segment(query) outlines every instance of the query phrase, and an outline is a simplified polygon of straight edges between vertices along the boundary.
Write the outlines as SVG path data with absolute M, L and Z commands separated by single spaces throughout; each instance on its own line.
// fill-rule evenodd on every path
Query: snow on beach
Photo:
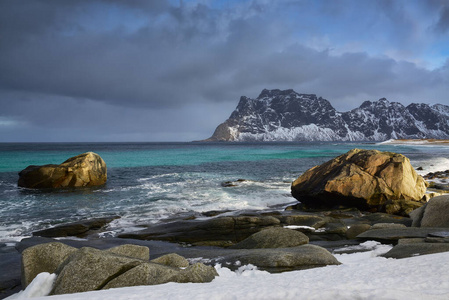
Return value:
M 242 266 L 237 272 L 233 272 L 227 268 L 217 265 L 216 268 L 220 276 L 209 283 L 170 283 L 152 286 L 141 286 L 73 294 L 32 298 L 44 300 L 61 299 L 65 300 L 124 299 L 226 299 L 370 299 L 449 299 L 449 252 L 419 256 L 403 259 L 388 259 L 377 256 L 389 250 L 391 246 L 383 245 L 372 241 L 361 244 L 357 249 L 373 249 L 369 251 L 350 254 L 337 254 L 336 256 L 342 265 L 273 274 L 258 270 L 251 266 Z M 37 281 L 32 283 L 25 291 L 6 299 L 26 299 L 31 295 L 38 296 L 41 289 L 44 293 L 48 292 L 48 281 L 55 279 L 49 274 L 42 274 Z

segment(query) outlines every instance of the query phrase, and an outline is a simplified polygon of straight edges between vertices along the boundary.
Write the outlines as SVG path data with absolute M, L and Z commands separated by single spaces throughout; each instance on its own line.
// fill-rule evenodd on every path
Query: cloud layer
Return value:
M 23 1 L 5 0 L 0 3 L 0 141 L 29 140 L 55 141 L 62 140 L 90 141 L 123 140 L 187 140 L 204 138 L 210 135 L 216 125 L 228 117 L 241 95 L 256 97 L 263 88 L 292 88 L 299 92 L 318 94 L 331 101 L 338 110 L 352 109 L 365 100 L 374 100 L 384 97 L 404 103 L 420 102 L 449 104 L 449 3 L 445 1 L 292 1 L 172 1 L 60 0 L 56 2 L 48 0 Z

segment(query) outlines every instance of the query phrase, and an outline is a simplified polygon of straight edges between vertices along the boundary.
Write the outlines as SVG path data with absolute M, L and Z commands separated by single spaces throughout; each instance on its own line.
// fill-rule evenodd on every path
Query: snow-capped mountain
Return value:
M 438 104 L 431 106 L 422 103 L 405 106 L 397 102 L 390 102 L 384 98 L 374 102 L 366 101 L 359 107 L 347 112 L 337 112 L 328 101 L 313 94 L 300 94 L 292 90 L 265 90 L 255 99 L 242 96 L 236 108 L 228 119 L 217 127 L 213 135 L 205 141 L 381 141 L 391 139 L 433 138 L 440 139 L 449 139 L 449 106 Z

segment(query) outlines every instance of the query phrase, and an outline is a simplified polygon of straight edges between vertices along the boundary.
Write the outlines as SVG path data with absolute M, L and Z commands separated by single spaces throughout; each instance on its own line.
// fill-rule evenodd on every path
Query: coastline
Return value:
M 391 139 L 386 141 L 379 143 L 381 144 L 406 145 L 408 144 L 413 145 L 449 145 L 449 140 L 447 139 Z
M 169 253 L 177 253 L 189 259 L 202 258 L 209 260 L 209 264 L 219 263 L 234 272 L 238 262 L 248 264 L 235 254 L 236 250 L 226 249 L 230 245 L 257 231 L 267 227 L 282 227 L 303 232 L 310 237 L 310 244 L 322 247 L 335 254 L 334 250 L 360 244 L 365 239 L 348 238 L 348 228 L 363 225 L 369 227 L 382 223 L 389 226 L 393 223 L 401 223 L 394 226 L 411 227 L 411 218 L 399 220 L 397 216 L 393 217 L 364 211 L 339 209 L 335 211 L 304 211 L 286 208 L 290 198 L 286 196 L 286 179 L 302 171 L 306 164 L 314 164 L 328 159 L 329 151 L 338 151 L 354 145 L 343 144 L 336 149 L 321 146 L 318 157 L 308 146 L 306 151 L 292 146 L 259 150 L 250 152 L 245 149 L 242 159 L 253 153 L 263 154 L 267 159 L 243 163 L 242 161 L 221 163 L 225 170 L 233 170 L 233 172 L 210 176 L 211 172 L 217 168 L 217 164 L 198 163 L 199 167 L 171 167 L 169 172 L 165 172 L 166 166 L 143 166 L 132 170 L 142 172 L 133 174 L 134 185 L 125 186 L 123 181 L 110 182 L 107 190 L 96 189 L 87 193 L 37 193 L 29 191 L 21 191 L 22 194 L 57 198 L 87 195 L 87 201 L 82 203 L 92 204 L 90 198 L 110 200 L 112 192 L 123 195 L 132 187 L 142 193 L 142 199 L 147 199 L 148 192 L 163 187 L 168 195 L 182 187 L 182 193 L 176 194 L 177 203 L 186 196 L 186 192 L 195 195 L 198 191 L 198 183 L 202 184 L 204 197 L 211 197 L 208 191 L 221 192 L 219 199 L 228 199 L 230 195 L 239 204 L 243 199 L 248 200 L 257 199 L 254 205 L 250 206 L 217 209 L 217 205 L 200 206 L 209 209 L 202 212 L 191 210 L 185 211 L 181 210 L 176 214 L 159 220 L 155 224 L 151 219 L 129 228 L 136 230 L 123 232 L 117 237 L 109 238 L 112 234 L 111 227 L 105 227 L 99 230 L 89 225 L 95 218 L 83 218 L 83 220 L 31 232 L 51 231 L 57 227 L 77 229 L 80 227 L 92 229 L 83 237 L 75 235 L 74 239 L 61 237 L 53 239 L 35 237 L 30 239 L 25 239 L 13 246 L 10 242 L 0 246 L 0 253 L 6 260 L 1 269 L 8 270 L 12 276 L 12 266 L 17 272 L 20 268 L 20 251 L 30 246 L 57 240 L 66 244 L 99 248 L 108 248 L 113 245 L 128 243 L 145 245 L 149 247 L 152 258 Z M 429 172 L 428 164 L 443 169 L 441 164 L 425 157 L 415 166 L 425 166 L 423 172 Z M 247 169 L 252 171 L 257 168 L 267 172 L 258 174 L 261 178 L 253 179 L 245 173 Z M 2 279 L 20 284 L 20 275 L 16 272 L 13 279 L 5 273 Z M 111 172 L 117 178 L 124 177 L 120 168 L 111 168 Z M 128 222 L 126 216 L 113 221 L 114 225 Z M 270 196 L 278 201 L 283 200 L 283 204 L 271 205 Z M 425 151 L 427 155 L 436 151 L 441 156 L 441 148 L 435 146 L 435 150 Z M 293 158 L 299 167 L 289 169 Z M 164 171 L 149 175 L 148 170 Z M 241 155 L 242 150 L 240 146 L 234 153 Z M 17 187 L 10 184 L 11 195 Z M 224 154 L 218 148 L 217 158 Z M 279 167 L 277 173 L 273 173 L 273 166 Z M 399 143 L 406 143 L 412 140 L 399 140 Z M 349 249 L 350 253 L 361 252 L 354 249 Z M 427 247 L 439 245 L 427 243 Z M 421 250 L 413 254 L 425 254 Z M 390 151 L 394 150 L 394 146 L 387 147 Z M 106 237 L 98 239 L 95 235 Z M 238 166 L 239 172 L 234 172 Z M 203 177 L 207 179 L 205 185 Z

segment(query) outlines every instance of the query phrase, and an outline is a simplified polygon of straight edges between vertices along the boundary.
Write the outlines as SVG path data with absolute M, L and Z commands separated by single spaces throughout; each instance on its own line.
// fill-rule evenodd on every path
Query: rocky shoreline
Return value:
M 246 264 L 251 264 L 270 272 L 283 272 L 339 264 L 332 253 L 354 252 L 349 246 L 372 240 L 395 246 L 383 257 L 400 258 L 449 251 L 449 195 L 434 197 L 442 190 L 433 190 L 434 194 L 424 194 L 428 184 L 412 169 L 407 158 L 393 153 L 355 149 L 318 167 L 313 168 L 302 175 L 292 184 L 292 195 L 305 200 L 296 205 L 287 205 L 263 211 L 215 211 L 169 219 L 156 224 L 143 225 L 141 230 L 120 234 L 116 237 L 102 238 L 108 230 L 108 224 L 120 216 L 111 216 L 80 221 L 34 232 L 33 237 L 24 239 L 16 244 L 0 244 L 0 269 L 7 270 L 0 274 L 0 297 L 4 298 L 25 288 L 39 272 L 59 273 L 53 294 L 143 284 L 156 284 L 170 281 L 183 282 L 206 282 L 215 278 L 210 267 L 218 263 L 233 269 Z M 83 271 L 70 267 L 95 260 L 95 272 L 80 275 Z M 168 256 L 187 261 L 188 272 L 166 263 Z M 86 287 L 73 286 L 71 277 L 63 278 L 65 273 L 86 278 Z M 58 264 L 41 263 L 42 257 L 51 262 L 60 259 Z M 231 188 L 243 179 L 236 182 L 225 182 L 224 186 Z M 149 253 L 144 257 L 135 255 L 135 251 Z M 101 270 L 102 266 L 112 272 L 106 276 Z M 436 174 L 438 179 L 449 173 Z M 433 184 L 431 188 L 436 189 L 441 186 Z M 154 279 L 154 274 L 158 274 L 162 277 Z M 137 278 L 149 278 L 144 282 Z M 113 263 L 104 265 L 105 260 Z M 94 287 L 90 282 L 98 282 Z M 429 174 L 431 180 L 435 174 Z M 98 277 L 91 278 L 91 273 Z
M 259 212 L 241 212 L 229 217 L 229 212 L 210 212 L 216 216 L 206 219 L 181 219 L 155 225 L 148 225 L 147 229 L 113 238 L 99 238 L 100 233 L 107 230 L 107 223 L 114 218 L 109 218 L 88 220 L 57 226 L 49 230 L 35 232 L 33 237 L 24 239 L 15 245 L 0 245 L 0 268 L 5 271 L 0 276 L 1 298 L 5 297 L 21 290 L 21 253 L 31 247 L 56 241 L 75 248 L 89 247 L 99 249 L 104 249 L 129 244 L 148 247 L 151 260 L 173 252 L 192 262 L 201 262 L 207 265 L 222 264 L 232 269 L 236 269 L 242 264 L 253 264 L 259 268 L 273 272 L 280 272 L 327 265 L 334 263 L 328 255 L 338 249 L 372 240 L 394 245 L 393 249 L 384 257 L 400 258 L 449 251 L 449 224 L 447 219 L 432 227 L 416 227 L 418 219 L 426 214 L 417 213 L 411 218 L 383 213 L 373 213 L 360 211 L 356 209 L 343 209 L 315 211 L 301 211 L 287 207 L 285 211 Z M 236 249 L 239 243 L 259 232 L 267 232 L 275 228 L 303 234 L 309 241 L 303 245 L 291 246 L 280 244 L 268 249 L 257 247 L 251 249 Z M 444 204 L 449 201 L 449 195 L 432 199 Z M 101 226 L 90 226 L 93 224 L 104 224 Z M 271 244 L 273 237 L 267 237 Z M 321 259 L 326 263 L 318 263 Z M 279 232 L 272 235 L 279 236 Z

